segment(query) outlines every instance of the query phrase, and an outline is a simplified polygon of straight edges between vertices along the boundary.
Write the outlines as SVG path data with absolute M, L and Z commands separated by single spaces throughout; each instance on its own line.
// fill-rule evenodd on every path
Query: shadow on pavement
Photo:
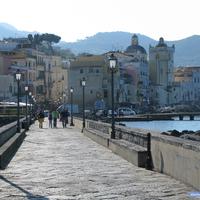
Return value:
M 8 180 L 4 177 L 1 175 L 0 174 L 0 179 L 6 182 L 7 183 L 8 183 L 12 186 L 18 189 L 25 194 L 26 194 L 27 199 L 34 200 L 32 199 L 43 200 L 49 200 L 49 198 L 39 195 L 35 195 L 22 188 L 16 184 Z

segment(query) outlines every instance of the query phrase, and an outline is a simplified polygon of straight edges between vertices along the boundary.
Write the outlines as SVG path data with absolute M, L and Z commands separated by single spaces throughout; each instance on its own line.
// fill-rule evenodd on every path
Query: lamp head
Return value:
M 25 86 L 25 92 L 28 92 L 28 86 Z
M 71 86 L 70 91 L 70 93 L 73 93 L 73 88 Z
M 85 78 L 83 78 L 81 84 L 82 82 L 82 86 L 85 86 L 86 85 L 86 81 Z
M 114 55 L 113 52 L 110 56 L 109 61 L 109 65 L 110 69 L 115 69 L 117 64 L 117 59 Z
M 19 69 L 17 69 L 17 71 L 15 75 L 16 76 L 16 80 L 19 81 L 21 78 L 21 74 Z

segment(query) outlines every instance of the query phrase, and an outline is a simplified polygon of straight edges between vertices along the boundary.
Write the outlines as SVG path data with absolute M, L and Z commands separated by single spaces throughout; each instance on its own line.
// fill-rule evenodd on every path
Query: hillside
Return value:
M 63 42 L 60 44 L 63 48 L 67 48 L 71 49 L 71 51 L 77 54 L 79 53 L 86 52 L 94 54 L 99 54 L 104 53 L 111 50 L 125 50 L 131 43 L 131 38 L 133 34 L 132 33 L 124 32 L 107 32 L 105 33 L 98 33 L 95 35 L 82 40 L 72 43 L 67 43 Z M 170 46 L 175 45 L 175 51 L 174 60 L 175 66 L 195 66 L 200 65 L 200 37 L 199 35 L 195 35 L 181 40 L 173 41 L 164 41 Z M 154 46 L 159 42 L 151 38 L 141 34 L 137 34 L 139 39 L 139 44 L 145 48 L 148 53 L 149 51 L 149 45 Z
M 94 35 L 83 40 L 78 40 L 77 42 L 69 43 L 62 42 L 60 45 L 64 48 L 66 47 L 71 49 L 73 52 L 77 54 L 82 52 L 86 52 L 94 54 L 99 54 L 104 53 L 108 51 L 113 50 L 115 51 L 118 50 L 122 51 L 126 49 L 126 47 L 130 45 L 131 41 L 132 33 L 124 32 L 102 32 Z M 144 35 L 138 34 L 137 34 L 139 38 L 139 43 L 146 49 L 148 49 L 150 43 L 151 44 L 156 44 L 156 41 Z
M 77 54 L 85 52 L 93 54 L 101 54 L 113 50 L 118 50 L 122 51 L 126 49 L 131 43 L 131 38 L 134 33 L 123 32 L 117 31 L 119 32 L 104 32 L 98 33 L 93 36 L 87 38 L 83 40 L 78 40 L 77 42 L 69 43 L 63 41 L 59 43 L 59 46 L 65 49 L 70 49 L 73 53 Z M 200 66 L 200 35 L 194 35 L 192 36 L 181 40 L 173 41 L 166 41 L 167 44 L 171 46 L 173 43 L 175 46 L 175 51 L 174 60 L 175 66 Z M 8 37 L 25 37 L 31 32 L 17 30 L 16 28 L 8 24 L 4 23 L 0 23 L 0 39 Z M 148 53 L 149 45 L 154 46 L 156 45 L 159 39 L 155 40 L 147 36 L 138 33 L 139 44 L 145 48 Z
M 24 31 L 20 31 L 13 26 L 6 23 L 0 23 L 0 40 L 4 39 L 2 38 L 14 37 L 12 38 L 21 37 L 27 37 L 28 34 L 33 32 Z M 32 33 L 34 34 L 37 32 Z

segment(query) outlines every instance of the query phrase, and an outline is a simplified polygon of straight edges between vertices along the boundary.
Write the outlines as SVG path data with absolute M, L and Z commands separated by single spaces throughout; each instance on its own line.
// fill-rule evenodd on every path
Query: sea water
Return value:
M 198 116 L 193 120 L 189 120 L 189 117 L 184 117 L 183 120 L 179 120 L 178 118 L 174 118 L 174 120 L 167 120 L 143 121 L 127 122 L 123 122 L 127 127 L 136 128 L 140 128 L 150 130 L 160 131 L 162 132 L 172 130 L 182 131 L 185 130 L 197 131 L 200 130 L 200 117 Z

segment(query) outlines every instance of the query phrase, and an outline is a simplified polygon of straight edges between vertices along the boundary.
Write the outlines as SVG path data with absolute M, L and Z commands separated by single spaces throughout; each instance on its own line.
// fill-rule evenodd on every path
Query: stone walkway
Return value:
M 57 129 L 49 129 L 46 121 L 43 129 L 38 129 L 38 123 L 36 122 L 30 128 L 22 145 L 13 159 L 5 170 L 0 171 L 0 199 L 7 200 L 35 199 L 42 200 L 69 200 L 123 200 L 178 200 L 196 199 L 188 193 L 195 190 L 165 175 L 139 168 L 131 164 L 113 153 L 109 150 L 86 137 L 77 129 L 74 127 L 61 128 L 61 123 Z

